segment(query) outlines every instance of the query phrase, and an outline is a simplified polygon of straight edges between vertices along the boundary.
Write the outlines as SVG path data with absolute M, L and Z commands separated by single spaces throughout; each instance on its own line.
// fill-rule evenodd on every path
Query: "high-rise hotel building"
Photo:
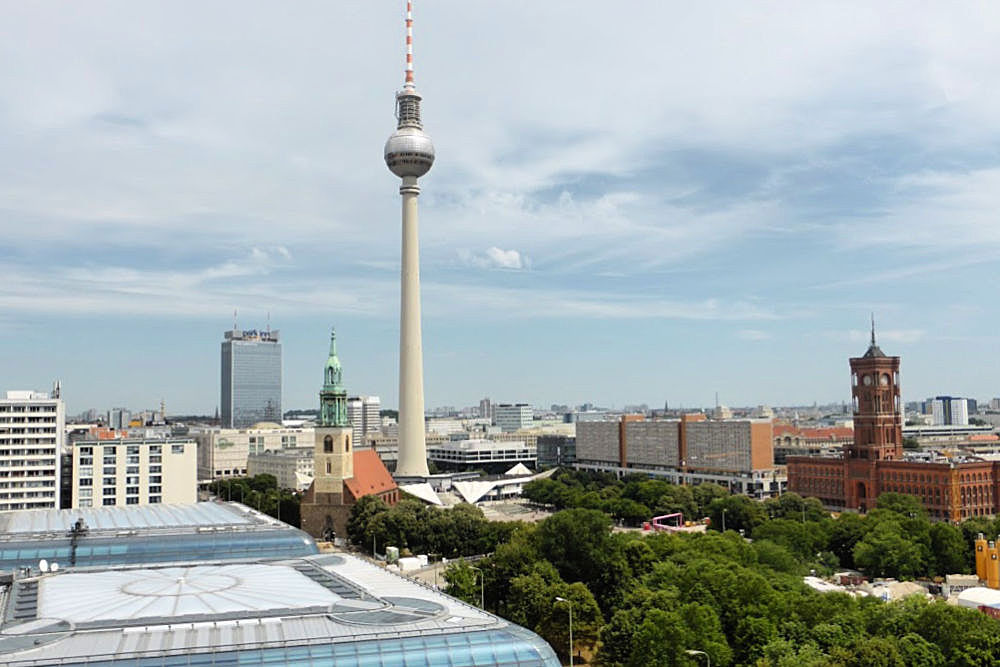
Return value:
M 0 511 L 59 507 L 60 471 L 60 455 L 64 440 L 65 413 L 64 402 L 59 398 L 58 383 L 52 394 L 30 391 L 8 391 L 0 401 Z
M 224 340 L 221 345 L 221 419 L 223 428 L 246 428 L 258 422 L 280 422 L 282 415 L 282 354 L 278 331 L 234 330 L 224 332 Z

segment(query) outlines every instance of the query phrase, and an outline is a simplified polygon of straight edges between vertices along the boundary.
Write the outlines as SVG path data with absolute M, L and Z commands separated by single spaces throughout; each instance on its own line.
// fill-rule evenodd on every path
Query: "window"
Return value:
M 129 445 L 127 448 L 127 454 L 130 455 L 137 455 L 140 453 L 139 450 L 140 449 L 138 445 Z
M 116 478 L 114 477 L 104 477 L 102 480 L 102 484 L 105 486 L 111 486 L 113 487 L 116 483 Z
M 158 484 L 162 482 L 162 476 L 158 475 L 156 476 L 150 476 L 149 479 L 149 483 L 152 484 Z
M 184 454 L 185 450 L 185 444 L 175 444 L 171 446 L 171 454 Z
M 112 506 L 116 505 L 116 499 L 113 497 L 105 497 L 103 500 L 103 505 L 106 506 Z
M 84 486 L 91 487 L 92 487 L 93 483 L 93 479 L 91 478 L 81 478 L 79 481 L 79 486 L 84 487 Z
M 116 489 L 113 487 L 109 488 L 104 488 L 103 491 L 103 495 L 106 496 L 115 496 L 116 494 Z
M 127 497 L 126 502 L 126 504 L 131 505 L 135 505 L 139 504 L 139 498 L 137 497 Z
M 105 466 L 102 471 L 103 476 L 104 475 L 115 475 L 116 473 L 116 467 L 114 466 Z
M 104 449 L 104 455 L 107 456 L 116 456 L 116 447 L 112 446 L 105 446 Z
M 326 473 L 331 475 L 332 471 L 332 465 L 330 461 L 326 461 Z
M 149 503 L 155 504 L 161 502 L 161 497 L 159 496 L 150 496 L 149 499 Z
M 324 453 L 333 453 L 333 441 L 332 436 L 328 435 L 324 438 Z
M 157 485 L 158 486 L 150 486 L 148 492 L 151 494 L 160 494 L 161 492 L 161 486 Z
M 129 495 L 136 495 L 136 497 L 139 493 L 139 487 L 137 486 L 128 486 L 130 487 L 126 487 L 126 494 Z
M 350 450 L 350 436 L 345 437 L 345 452 L 349 452 Z

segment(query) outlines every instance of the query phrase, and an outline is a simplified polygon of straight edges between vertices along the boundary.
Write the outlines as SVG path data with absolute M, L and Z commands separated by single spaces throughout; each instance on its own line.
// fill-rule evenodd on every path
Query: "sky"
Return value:
M 995 282 L 1000 263 L 1000 7 L 994 3 L 718 2 L 547 0 L 415 0 L 415 78 L 437 157 L 420 196 L 425 395 L 427 407 L 495 401 L 701 406 L 780 405 L 838 402 L 849 399 L 848 357 L 864 354 L 874 311 L 882 350 L 902 357 L 901 383 L 905 401 L 941 394 L 986 398 L 1000 395 L 1000 325 Z M 332 325 L 350 393 L 377 394 L 389 408 L 397 401 L 400 213 L 398 182 L 383 165 L 382 145 L 394 128 L 394 94 L 403 78 L 404 0 L 316 2 L 7 2 L 0 38 L 0 389 L 47 389 L 60 378 L 69 413 L 115 406 L 144 409 L 166 402 L 168 413 L 212 413 L 219 402 L 219 346 L 236 310 L 240 328 L 279 328 L 283 339 L 285 409 L 315 407 Z

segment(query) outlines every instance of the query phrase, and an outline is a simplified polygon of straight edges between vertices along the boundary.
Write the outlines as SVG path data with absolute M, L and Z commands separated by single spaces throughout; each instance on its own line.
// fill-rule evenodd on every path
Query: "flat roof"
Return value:
M 498 617 L 348 554 L 324 554 L 285 560 L 83 568 L 16 578 L 9 585 L 0 585 L 0 599 L 7 598 L 0 624 L 0 662 L 6 665 L 76 665 L 90 661 L 129 660 L 131 665 L 162 661 L 172 655 L 273 652 L 278 658 L 299 647 L 328 652 L 337 664 L 356 664 L 361 653 L 387 656 L 388 664 L 404 664 L 391 656 L 439 655 L 440 649 L 461 654 L 462 659 L 450 664 L 495 664 L 502 652 L 518 654 L 498 661 L 527 665 L 559 665 L 551 648 L 533 634 Z M 483 661 L 483 656 L 497 655 L 497 659 Z
M 126 531 L 153 532 L 189 529 L 244 526 L 248 528 L 259 527 L 290 527 L 270 517 L 238 503 L 213 501 L 187 504 L 157 504 L 115 507 L 97 507 L 74 509 L 43 509 L 0 512 L 0 540 L 52 534 L 65 535 L 78 519 L 83 518 L 90 535 Z

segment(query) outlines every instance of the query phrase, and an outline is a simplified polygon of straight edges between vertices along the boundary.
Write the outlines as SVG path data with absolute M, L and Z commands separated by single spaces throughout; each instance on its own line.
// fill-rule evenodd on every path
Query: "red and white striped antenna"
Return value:
M 412 15 L 412 0 L 407 0 L 406 7 L 406 58 L 405 81 L 405 87 L 414 88 L 413 65 L 413 45 L 412 26 L 413 22 Z

